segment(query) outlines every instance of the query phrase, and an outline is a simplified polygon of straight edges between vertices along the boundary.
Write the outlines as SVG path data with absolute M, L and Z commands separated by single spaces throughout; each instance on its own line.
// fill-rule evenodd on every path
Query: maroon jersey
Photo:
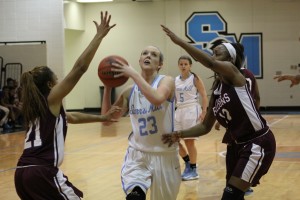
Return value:
M 269 129 L 264 118 L 260 114 L 256 108 L 254 104 L 253 99 L 251 95 L 247 85 L 240 87 L 234 87 L 221 82 L 213 93 L 215 100 L 213 110 L 215 116 L 219 123 L 226 128 L 230 135 L 233 140 L 249 139 L 265 132 Z
M 63 161 L 64 153 L 64 144 L 66 136 L 67 130 L 67 126 L 66 115 L 63 107 L 61 107 L 59 116 L 55 117 L 48 108 L 44 119 L 37 119 L 34 124 L 30 124 L 27 130 L 26 135 L 23 153 L 18 162 L 18 166 L 37 165 L 50 165 L 55 167 L 59 167 Z
M 255 101 L 256 97 L 255 95 L 256 95 L 255 87 L 257 83 L 255 78 L 252 72 L 245 68 L 241 68 L 241 70 L 240 70 L 242 74 L 243 74 L 246 79 L 246 83 L 250 92 L 251 95 L 254 101 Z
M 246 80 L 246 84 L 249 90 L 254 102 L 255 102 L 256 98 L 256 83 L 257 85 L 256 79 L 252 72 L 249 70 L 245 68 L 241 68 L 240 70 L 241 72 L 244 76 Z M 226 131 L 222 140 L 222 143 L 231 143 L 232 141 L 232 139 L 230 135 L 227 130 Z

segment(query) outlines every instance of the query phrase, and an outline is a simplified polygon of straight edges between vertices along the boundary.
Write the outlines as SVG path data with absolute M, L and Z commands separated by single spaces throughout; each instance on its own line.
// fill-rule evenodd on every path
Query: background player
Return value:
M 203 81 L 196 74 L 191 71 L 192 64 L 192 60 L 190 56 L 183 55 L 178 60 L 178 67 L 180 71 L 180 75 L 175 78 L 176 96 L 176 106 L 177 108 L 175 112 L 175 130 L 180 130 L 192 127 L 204 119 L 206 112 L 208 104 L 208 100 L 206 90 Z M 184 141 L 185 146 L 179 142 L 179 153 L 185 162 L 185 167 L 184 171 L 182 175 L 182 179 L 186 181 L 191 180 L 198 179 L 199 177 L 197 169 L 197 148 L 195 142 L 199 137 L 194 137 L 192 138 L 185 138 Z M 199 102 L 199 93 L 202 99 L 202 108 Z

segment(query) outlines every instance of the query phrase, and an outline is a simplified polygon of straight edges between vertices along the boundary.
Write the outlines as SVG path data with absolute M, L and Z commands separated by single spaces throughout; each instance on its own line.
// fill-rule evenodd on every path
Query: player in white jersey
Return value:
M 231 175 L 223 191 L 222 200 L 243 200 L 245 193 L 252 185 L 256 185 L 260 183 L 260 179 L 267 173 L 274 159 L 276 150 L 276 140 L 266 121 L 255 106 L 253 98 L 250 93 L 244 76 L 240 71 L 244 61 L 244 48 L 242 44 L 238 43 L 223 43 L 214 48 L 212 56 L 180 38 L 165 26 L 162 25 L 163 30 L 170 39 L 176 44 L 185 50 L 204 66 L 215 72 L 219 77 L 214 83 L 212 88 L 213 92 L 209 102 L 209 107 L 206 116 L 202 122 L 191 128 L 168 134 L 163 134 L 162 140 L 170 145 L 178 142 L 181 138 L 204 135 L 210 132 L 216 120 L 226 128 L 232 139 L 237 145 L 233 152 L 236 156 L 231 161 L 234 166 L 231 171 L 227 170 Z
M 150 188 L 151 194 L 150 193 L 151 200 L 174 200 L 176 199 L 181 181 L 180 172 L 180 166 L 178 156 L 178 143 L 171 148 L 160 140 L 162 133 L 172 131 L 174 125 L 175 97 L 174 93 L 175 89 L 175 80 L 170 76 L 157 75 L 163 64 L 163 55 L 157 47 L 151 46 L 146 46 L 142 52 L 139 61 L 140 66 L 142 70 L 140 74 L 132 67 L 125 64 L 120 61 L 112 65 L 116 66 L 112 70 L 121 74 L 115 76 L 127 76 L 133 79 L 135 84 L 128 87 L 123 91 L 114 104 L 123 107 L 123 112 L 113 117 L 117 118 L 120 117 L 125 113 L 129 113 L 133 131 L 129 137 L 129 146 L 126 153 L 121 173 L 122 186 L 126 196 L 126 200 L 145 200 L 147 192 Z M 105 86 L 101 113 L 105 113 L 110 107 L 111 88 Z
M 24 149 L 22 154 L 18 162 L 14 178 L 16 191 L 21 200 L 79 200 L 83 197 L 83 193 L 72 184 L 59 168 L 63 161 L 64 153 L 64 144 L 67 133 L 67 123 L 83 123 L 108 121 L 113 122 L 112 113 L 121 111 L 115 107 L 106 115 L 95 115 L 76 112 L 65 112 L 63 105 L 63 98 L 70 93 L 85 72 L 87 71 L 91 61 L 95 54 L 102 40 L 115 25 L 109 25 L 111 17 L 106 13 L 101 12 L 101 25 L 94 21 L 97 32 L 90 43 L 77 60 L 72 69 L 62 81 L 58 83 L 56 74 L 48 67 L 44 66 L 36 67 L 29 71 L 23 73 L 21 78 L 23 109 L 23 113 L 26 130 Z
M 192 60 L 190 56 L 185 55 L 178 58 L 178 67 L 180 71 L 180 75 L 175 78 L 176 96 L 175 126 L 175 131 L 184 129 L 189 128 L 195 125 L 204 119 L 206 112 L 208 104 L 208 100 L 205 87 L 200 77 L 191 71 L 192 64 Z M 179 153 L 185 163 L 185 168 L 182 174 L 182 180 L 194 180 L 199 178 L 197 167 L 197 148 L 195 142 L 199 137 L 193 137 L 189 138 L 185 138 L 184 141 L 185 146 L 179 141 Z M 200 95 L 202 99 L 202 108 L 199 102 Z

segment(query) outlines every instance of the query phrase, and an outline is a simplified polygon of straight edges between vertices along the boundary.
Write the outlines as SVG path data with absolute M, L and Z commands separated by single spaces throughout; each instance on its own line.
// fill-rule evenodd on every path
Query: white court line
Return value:
M 281 118 L 275 121 L 270 124 L 267 124 L 271 127 L 284 119 L 288 118 L 289 116 L 290 115 L 286 115 Z
M 226 151 L 222 151 L 217 154 L 221 157 L 224 157 L 225 159 L 226 155 Z

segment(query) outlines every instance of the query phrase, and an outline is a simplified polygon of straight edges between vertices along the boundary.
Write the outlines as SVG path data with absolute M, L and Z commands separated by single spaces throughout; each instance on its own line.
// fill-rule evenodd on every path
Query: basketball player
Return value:
M 293 85 L 298 85 L 300 82 L 300 74 L 298 75 L 291 75 L 285 74 L 283 75 L 278 75 L 274 76 L 274 79 L 277 79 L 278 83 L 279 82 L 286 80 L 290 80 L 291 82 L 290 88 L 291 87 L 295 86 Z
M 249 93 L 245 78 L 239 70 L 242 66 L 244 60 L 243 47 L 240 43 L 223 43 L 214 48 L 212 57 L 203 51 L 186 42 L 177 36 L 166 27 L 162 25 L 163 30 L 170 38 L 173 42 L 184 49 L 198 61 L 206 67 L 214 71 L 220 77 L 213 83 L 213 92 L 209 104 L 209 108 L 203 122 L 191 128 L 169 134 L 163 134 L 162 140 L 172 146 L 173 143 L 177 143 L 181 138 L 199 136 L 209 133 L 213 126 L 216 120 L 229 131 L 231 137 L 237 145 L 234 151 L 237 156 L 233 163 L 235 163 L 233 171 L 227 173 L 232 174 L 223 192 L 222 200 L 239 200 L 244 199 L 244 193 L 248 190 L 250 186 L 258 184 L 261 177 L 267 173 L 274 159 L 276 148 L 276 144 L 274 136 L 272 132 L 254 104 L 252 96 Z
M 191 71 L 192 63 L 191 57 L 183 55 L 179 58 L 178 63 L 178 67 L 180 71 L 180 75 L 175 78 L 176 96 L 176 106 L 177 108 L 175 112 L 175 131 L 184 129 L 189 128 L 195 125 L 199 122 L 203 120 L 205 116 L 208 104 L 208 100 L 206 90 L 201 78 Z M 181 176 L 183 181 L 194 180 L 199 178 L 197 167 L 197 148 L 195 142 L 199 137 L 194 137 L 192 138 L 185 138 L 184 141 L 185 146 L 179 142 L 179 154 L 183 159 L 185 163 L 185 167 L 184 171 Z M 202 99 L 202 108 L 199 102 L 200 95 Z
M 230 172 L 232 172 L 235 166 L 234 160 L 235 160 L 237 155 L 236 154 L 235 150 L 234 150 L 237 145 L 234 140 L 233 141 L 228 130 L 227 132 L 227 129 L 221 142 L 227 144 L 226 161 L 226 170 L 228 171 L 226 174 L 226 181 L 228 182 L 231 176 Z M 243 67 L 240 70 L 243 75 L 245 76 L 247 85 L 251 95 L 254 101 L 255 106 L 259 111 L 260 105 L 260 97 L 257 82 L 255 77 L 251 71 Z M 245 196 L 253 193 L 253 190 L 254 189 L 250 188 L 245 192 Z M 220 125 L 217 121 L 215 127 L 216 130 L 220 130 Z
M 141 69 L 141 73 L 138 73 L 134 68 L 123 63 L 119 62 L 112 64 L 115 66 L 112 70 L 120 74 L 115 76 L 127 76 L 133 79 L 135 84 L 128 87 L 123 91 L 114 104 L 114 105 L 123 107 L 123 112 L 114 118 L 121 117 L 122 114 L 128 112 L 129 114 L 133 131 L 129 136 L 129 145 L 125 157 L 121 173 L 122 186 L 126 196 L 126 200 L 145 200 L 147 191 L 150 189 L 151 193 L 151 200 L 176 200 L 181 181 L 180 172 L 180 165 L 178 157 L 178 143 L 170 148 L 160 140 L 163 132 L 172 132 L 174 124 L 175 96 L 175 82 L 173 77 L 157 74 L 163 65 L 163 55 L 157 47 L 153 46 L 146 46 L 143 50 L 140 56 L 139 62 Z M 110 107 L 111 88 L 105 86 L 103 100 L 102 109 L 106 112 Z
M 40 67 L 36 67 L 30 71 L 23 73 L 21 78 L 24 121 L 27 127 L 24 150 L 18 162 L 15 174 L 15 186 L 18 196 L 23 200 L 77 200 L 83 198 L 83 193 L 69 182 L 68 179 L 58 167 L 62 164 L 64 153 L 64 143 L 67 131 L 67 123 L 82 123 L 112 121 L 117 121 L 112 118 L 112 114 L 121 110 L 115 107 L 105 115 L 93 115 L 74 112 L 69 113 L 64 111 L 62 103 L 64 97 L 70 93 L 81 77 L 87 70 L 102 40 L 115 25 L 109 25 L 111 17 L 106 11 L 104 15 L 101 11 L 101 25 L 94 21 L 97 30 L 96 34 L 88 46 L 77 60 L 72 69 L 64 79 L 58 84 L 56 76 L 49 67 L 44 66 Z

